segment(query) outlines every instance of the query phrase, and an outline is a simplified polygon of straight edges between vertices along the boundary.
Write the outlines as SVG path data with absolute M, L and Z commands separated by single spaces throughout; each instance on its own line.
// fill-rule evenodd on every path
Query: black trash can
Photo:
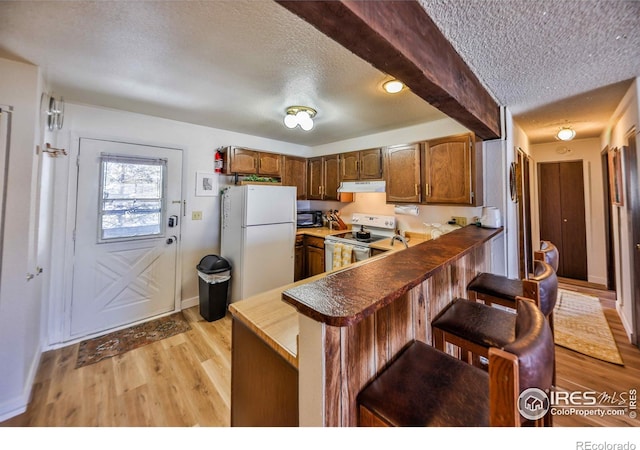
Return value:
M 223 318 L 227 310 L 229 284 L 231 276 L 231 265 L 227 260 L 217 255 L 206 255 L 196 267 L 199 275 L 199 303 L 200 315 L 206 320 L 210 322 Z

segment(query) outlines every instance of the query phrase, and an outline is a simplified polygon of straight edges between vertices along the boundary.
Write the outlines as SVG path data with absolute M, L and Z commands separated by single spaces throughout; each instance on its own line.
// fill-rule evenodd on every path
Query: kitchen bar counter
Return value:
M 286 289 L 283 293 L 283 300 L 296 308 L 301 314 L 328 325 L 341 327 L 356 323 L 397 299 L 432 275 L 446 264 L 452 262 L 500 233 L 502 229 L 487 229 L 471 225 L 409 248 L 401 252 L 394 252 L 381 259 L 366 260 L 367 264 L 363 264 L 343 271 L 333 272 L 318 280 Z M 398 242 L 394 245 L 403 245 Z
M 431 344 L 431 319 L 456 297 L 465 296 L 467 283 L 479 272 L 491 270 L 492 240 L 503 239 L 502 229 L 484 229 L 471 225 L 444 235 L 437 239 L 420 242 L 412 237 L 408 250 L 400 243 L 395 244 L 392 250 L 336 271 L 322 274 L 231 304 L 229 308 L 233 316 L 231 425 L 239 426 L 358 426 L 356 398 L 358 393 L 413 339 Z

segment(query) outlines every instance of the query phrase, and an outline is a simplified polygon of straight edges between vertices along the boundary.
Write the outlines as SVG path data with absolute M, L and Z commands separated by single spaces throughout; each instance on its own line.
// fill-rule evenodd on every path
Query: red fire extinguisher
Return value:
M 218 150 L 216 150 L 214 160 L 214 165 L 215 173 L 222 173 L 223 169 L 223 157 L 222 153 Z

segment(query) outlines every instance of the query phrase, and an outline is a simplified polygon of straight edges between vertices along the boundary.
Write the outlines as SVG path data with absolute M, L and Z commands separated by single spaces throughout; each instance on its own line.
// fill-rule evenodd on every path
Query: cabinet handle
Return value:
M 430 187 L 428 183 L 426 183 L 425 186 L 425 194 L 428 198 L 430 195 Z
M 414 191 L 416 196 L 418 196 L 418 184 L 414 184 Z

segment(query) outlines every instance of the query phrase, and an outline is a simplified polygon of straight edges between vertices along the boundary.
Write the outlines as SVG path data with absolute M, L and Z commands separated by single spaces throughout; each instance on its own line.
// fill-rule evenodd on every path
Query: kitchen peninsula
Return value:
M 341 270 L 312 277 L 232 304 L 230 310 L 233 316 L 233 333 L 231 422 L 233 426 L 283 425 L 294 426 L 357 426 L 357 418 L 355 398 L 360 390 L 412 339 L 431 343 L 430 320 L 455 297 L 465 296 L 466 284 L 480 271 L 489 271 L 491 267 L 491 240 L 501 235 L 502 229 L 485 229 L 471 225 L 400 251 L 388 252 Z

